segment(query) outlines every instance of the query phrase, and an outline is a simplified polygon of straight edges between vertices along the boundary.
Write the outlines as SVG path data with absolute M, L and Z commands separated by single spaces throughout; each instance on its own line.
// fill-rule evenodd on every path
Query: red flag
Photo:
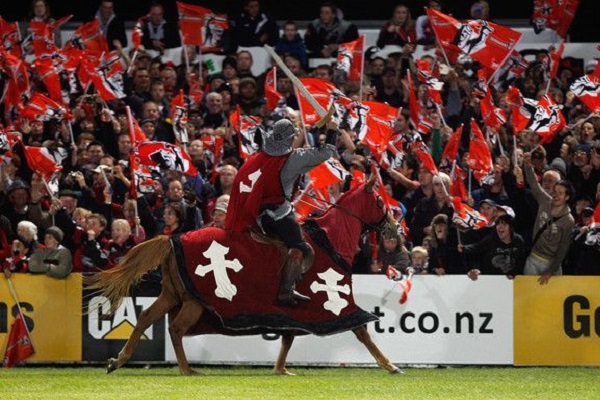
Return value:
M 197 176 L 198 172 L 188 154 L 180 147 L 166 142 L 150 142 L 148 141 L 137 144 L 136 149 L 141 164 L 152 167 L 158 167 L 162 169 L 179 171 L 190 176 Z
M 340 44 L 338 50 L 336 69 L 344 73 L 348 80 L 358 81 L 362 80 L 364 60 L 364 35 L 360 35 L 358 39 L 350 42 Z
M 317 212 L 322 213 L 327 209 L 327 205 L 325 196 L 320 190 L 316 189 L 312 183 L 309 183 L 304 190 L 300 192 L 300 193 L 293 202 L 293 207 L 297 217 L 297 220 L 301 223 L 313 214 Z
M 432 101 L 440 108 L 442 107 L 442 102 L 441 91 L 444 85 L 433 73 L 431 69 L 431 64 L 428 60 L 417 59 L 415 63 L 417 67 L 417 77 L 420 83 L 426 85 L 429 95 Z
M 142 30 L 143 25 L 147 19 L 147 17 L 145 16 L 138 19 L 132 31 L 132 45 L 133 49 L 138 50 L 140 49 L 142 41 L 143 35 L 143 28 Z
M 8 368 L 12 367 L 18 363 L 23 362 L 34 354 L 36 353 L 29 332 L 21 314 L 19 313 L 11 325 L 4 357 L 4 366 Z
M 467 161 L 469 167 L 473 170 L 479 171 L 484 174 L 489 173 L 493 167 L 492 158 L 490 150 L 481 130 L 476 122 L 471 118 L 471 138 L 469 148 L 469 153 Z
M 492 84 L 498 91 L 505 92 L 509 85 L 513 83 L 517 79 L 522 77 L 525 73 L 530 63 L 515 50 L 514 49 L 502 66 L 497 71 L 495 70 L 486 69 L 489 77 L 493 74 Z
M 318 189 L 324 189 L 328 186 L 336 183 L 343 182 L 349 174 L 349 173 L 338 160 L 334 158 L 330 158 L 308 172 L 308 174 L 313 186 Z
M 48 182 L 54 174 L 62 169 L 62 161 L 67 157 L 68 153 L 64 149 L 54 150 L 44 147 L 26 146 L 19 140 L 12 150 L 18 153 L 22 152 L 25 158 L 25 161 L 29 169 L 43 177 Z
M 515 135 L 525 129 L 530 121 L 531 115 L 537 103 L 532 99 L 524 98 L 518 88 L 510 86 L 507 93 L 507 101 L 511 107 L 511 120 L 513 127 L 513 132 Z
M 126 106 L 127 119 L 128 123 L 128 129 L 130 137 L 131 144 L 134 149 L 137 145 L 139 143 L 147 140 L 145 133 L 141 129 L 139 125 L 137 120 L 132 115 L 130 107 Z
M 409 121 L 416 130 L 419 123 L 420 119 L 421 112 L 419 103 L 416 96 L 416 89 L 412 80 L 410 71 L 407 71 L 407 77 L 409 96 Z
M 59 103 L 65 104 L 63 99 L 62 92 L 59 75 L 56 68 L 53 64 L 52 60 L 45 59 L 45 60 L 40 59 L 36 59 L 34 62 L 35 68 L 47 91 L 50 98 L 56 102 Z
M 595 114 L 600 114 L 600 62 L 598 62 L 597 66 L 592 74 L 587 74 L 574 81 L 570 87 L 570 90 Z
M 21 39 L 19 27 L 17 22 L 9 22 L 5 20 L 0 16 L 0 47 L 4 47 L 5 51 L 19 58 L 22 58 Z
M 7 52 L 0 48 L 0 66 L 8 74 L 8 81 L 4 101 L 8 108 L 12 107 L 21 108 L 23 103 L 30 97 L 30 85 L 26 62 L 23 60 Z
M 421 162 L 422 166 L 427 170 L 434 175 L 438 175 L 438 170 L 434 161 L 425 144 L 421 141 L 416 141 L 411 144 L 411 148 L 412 152 L 416 155 Z
M 352 171 L 352 179 L 350 187 L 352 189 L 359 186 L 364 183 L 365 183 L 366 179 L 366 177 L 365 172 L 355 168 Z
M 579 5 L 579 0 L 534 0 L 534 5 L 532 17 L 530 21 L 536 34 L 538 34 L 547 28 L 555 30 L 561 38 L 565 38 Z
M 366 125 L 367 129 L 363 132 L 359 133 L 359 140 L 364 143 L 375 153 L 381 153 L 385 151 L 394 130 L 394 123 L 399 110 L 387 104 L 371 101 L 362 101 L 362 106 L 366 107 Z
M 171 104 L 170 110 L 174 133 L 179 144 L 180 143 L 189 143 L 189 139 L 186 126 L 187 122 L 188 122 L 187 107 L 183 91 L 181 88 L 178 95 L 173 97 Z
M 466 173 L 457 165 L 455 165 L 452 170 L 451 175 L 452 183 L 450 187 L 449 194 L 465 200 L 467 199 L 469 194 L 464 182 L 466 177 Z
M 487 67 L 495 70 L 501 66 L 514 49 L 521 38 L 522 34 L 509 28 L 485 20 L 468 20 L 462 23 L 451 17 L 432 9 L 428 9 L 427 11 L 437 36 L 442 46 L 451 50 L 459 50 Z
M 183 43 L 187 45 L 194 45 L 201 46 L 201 53 L 222 51 L 222 47 L 221 40 L 223 32 L 228 29 L 228 22 L 227 18 L 216 14 L 208 8 L 177 2 L 180 20 L 180 28 L 183 39 Z
M 313 96 L 318 103 L 326 110 L 329 109 L 333 101 L 332 94 L 338 92 L 333 83 L 316 78 L 300 78 L 300 80 L 306 88 Z M 314 108 L 301 94 L 297 89 L 296 91 L 296 95 L 299 101 L 300 109 L 305 125 L 313 125 L 322 118 L 317 113 Z
M 489 222 L 487 218 L 483 215 L 478 212 L 468 205 L 464 203 L 462 203 L 461 199 L 457 197 L 452 198 L 454 209 L 452 220 L 455 224 L 461 227 L 468 229 L 474 229 L 476 230 L 487 226 Z
M 446 144 L 441 158 L 447 160 L 450 164 L 457 159 L 458 153 L 460 147 L 463 125 L 462 123 L 455 131 Z
M 87 80 L 86 74 L 93 84 L 101 98 L 106 101 L 120 99 L 126 97 L 124 90 L 124 85 L 123 78 L 124 68 L 120 61 L 118 53 L 115 51 L 108 53 L 103 53 L 99 58 L 90 54 L 82 59 L 82 65 L 79 70 L 80 74 L 80 79 L 83 81 Z M 82 78 L 82 72 L 84 75 Z
M 262 119 L 257 116 L 242 115 L 241 110 L 239 105 L 237 105 L 236 110 L 231 113 L 229 117 L 230 125 L 238 134 L 239 152 L 241 157 L 245 159 L 257 152 L 259 148 L 254 139 L 258 126 L 262 124 Z
M 59 121 L 61 120 L 70 118 L 71 116 L 67 109 L 48 97 L 39 92 L 35 92 L 23 110 L 22 116 L 34 120 L 46 121 L 55 120 Z
M 542 99 L 538 101 L 535 111 L 526 128 L 536 133 L 541 136 L 541 144 L 549 142 L 553 139 L 554 133 L 562 129 L 566 126 L 566 121 L 561 111 L 560 106 L 555 104 L 546 94 Z
M 80 25 L 75 31 L 66 46 L 67 47 L 74 47 L 80 49 L 85 49 L 94 51 L 105 52 L 109 52 L 108 44 L 104 35 L 101 32 L 98 18 L 87 23 Z
M 286 98 L 277 91 L 276 84 L 276 67 L 272 67 L 265 76 L 264 89 L 266 104 L 267 111 L 272 112 L 280 106 L 280 102 Z
M 485 95 L 480 102 L 480 108 L 482 117 L 485 125 L 493 131 L 498 132 L 501 127 L 507 121 L 506 113 L 501 109 L 495 106 L 492 102 L 491 95 L 488 90 Z
M 204 93 L 202 89 L 202 86 L 196 75 L 197 74 L 192 73 L 190 77 L 190 87 L 188 95 L 190 102 L 190 106 L 189 104 L 190 109 L 199 110 L 202 103 L 202 100 L 204 96 Z
M 556 78 L 561 59 L 565 48 L 564 43 L 564 39 L 563 39 L 558 49 L 555 49 L 550 52 L 549 63 L 549 78 L 552 79 Z

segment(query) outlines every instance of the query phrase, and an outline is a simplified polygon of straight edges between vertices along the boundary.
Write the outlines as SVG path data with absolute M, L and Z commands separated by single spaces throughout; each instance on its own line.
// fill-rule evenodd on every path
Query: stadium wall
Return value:
M 483 276 L 474 283 L 465 276 L 416 276 L 407 303 L 399 305 L 400 288 L 383 276 L 354 276 L 354 294 L 357 304 L 380 317 L 380 321 L 369 326 L 369 330 L 382 350 L 397 364 L 500 365 L 531 366 L 600 366 L 600 277 L 555 277 L 545 286 L 539 286 L 536 277 L 518 277 L 513 281 L 498 276 Z M 158 282 L 145 282 L 109 317 L 110 306 L 106 299 L 83 290 L 80 274 L 73 274 L 66 280 L 54 280 L 47 277 L 13 274 L 13 281 L 37 352 L 27 363 L 102 363 L 119 352 L 137 322 L 137 316 L 155 300 L 160 290 Z M 184 346 L 191 362 L 207 364 L 236 364 L 271 365 L 276 358 L 280 341 L 277 335 L 234 337 L 207 335 L 184 339 Z M 289 356 L 289 363 L 294 365 L 374 365 L 370 355 L 351 332 L 328 337 L 303 336 L 296 340 Z M 176 362 L 164 318 L 147 330 L 131 362 Z M 2 290 L 0 296 L 0 348 L 5 349 L 10 324 L 16 314 L 16 305 L 8 290 Z M 93 311 L 85 313 L 91 303 Z

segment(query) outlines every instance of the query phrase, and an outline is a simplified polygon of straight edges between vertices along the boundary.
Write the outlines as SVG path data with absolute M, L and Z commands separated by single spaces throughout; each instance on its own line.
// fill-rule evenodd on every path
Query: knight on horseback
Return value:
M 297 134 L 297 130 L 289 119 L 281 119 L 275 123 L 272 131 L 263 132 L 262 150 L 246 161 L 237 174 L 233 186 L 226 221 L 226 229 L 241 231 L 251 229 L 262 230 L 268 235 L 273 235 L 281 239 L 288 249 L 283 265 L 278 298 L 280 304 L 286 306 L 295 306 L 300 301 L 308 301 L 310 298 L 297 292 L 294 286 L 311 267 L 314 259 L 314 250 L 303 238 L 302 231 L 295 217 L 291 201 L 301 175 L 309 171 L 332 156 L 339 157 L 335 145 L 339 133 L 335 122 L 327 122 L 327 140 L 321 147 L 292 149 L 293 141 Z

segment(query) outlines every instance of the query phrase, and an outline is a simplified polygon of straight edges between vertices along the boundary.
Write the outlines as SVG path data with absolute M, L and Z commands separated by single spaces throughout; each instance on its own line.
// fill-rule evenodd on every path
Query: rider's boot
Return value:
M 294 248 L 290 249 L 284 261 L 280 286 L 278 296 L 278 300 L 281 305 L 288 306 L 295 306 L 298 302 L 309 301 L 309 297 L 301 294 L 295 290 L 295 283 L 299 281 L 304 273 L 310 269 L 314 260 L 314 250 L 309 245 L 305 255 L 300 249 Z

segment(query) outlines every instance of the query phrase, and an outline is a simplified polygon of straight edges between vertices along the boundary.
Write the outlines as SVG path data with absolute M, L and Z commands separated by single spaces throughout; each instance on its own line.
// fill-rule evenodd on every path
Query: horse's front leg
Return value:
M 147 309 L 142 312 L 134 329 L 127 342 L 119 353 L 117 358 L 111 358 L 108 360 L 107 373 L 110 373 L 119 368 L 129 360 L 143 333 L 147 329 L 176 305 L 177 300 L 168 292 L 162 291 L 156 301 Z
M 356 336 L 361 343 L 367 348 L 370 353 L 375 359 L 378 365 L 383 368 L 387 370 L 391 373 L 404 373 L 403 371 L 393 364 L 390 361 L 380 350 L 377 346 L 373 341 L 370 335 L 367 330 L 366 325 L 362 326 L 354 329 L 353 331 Z
M 186 332 L 198 321 L 202 314 L 204 309 L 201 304 L 196 301 L 191 299 L 188 299 L 183 302 L 181 309 L 169 326 L 169 331 L 180 371 L 181 374 L 186 376 L 193 375 L 197 375 L 198 373 L 190 368 L 184 351 L 182 340 Z
M 288 371 L 286 367 L 286 362 L 288 353 L 293 343 L 295 336 L 292 332 L 286 332 L 282 334 L 282 341 L 279 353 L 274 369 L 274 374 L 279 375 L 295 375 Z

